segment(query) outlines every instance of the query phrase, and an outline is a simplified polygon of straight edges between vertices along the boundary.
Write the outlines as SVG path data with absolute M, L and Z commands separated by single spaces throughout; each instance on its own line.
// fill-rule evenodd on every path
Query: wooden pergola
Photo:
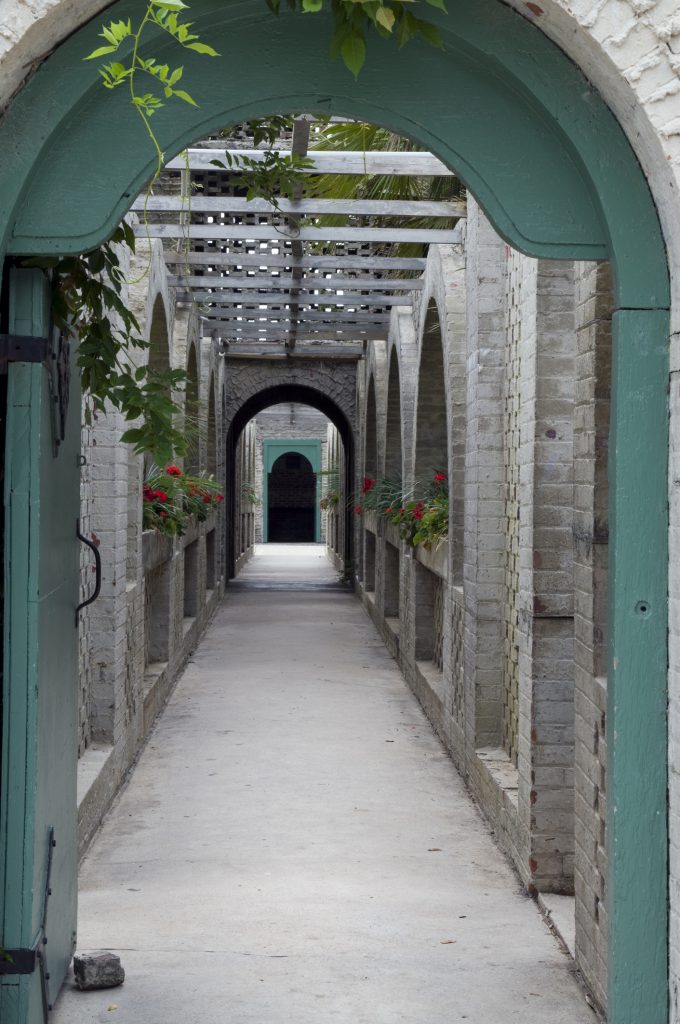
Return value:
M 240 158 L 265 159 L 264 149 L 198 147 L 168 162 L 163 180 L 163 193 L 137 199 L 131 209 L 147 213 L 147 223 L 136 226 L 138 236 L 163 239 L 177 301 L 198 303 L 205 336 L 220 338 L 225 355 L 284 355 L 359 358 L 369 340 L 386 338 L 392 307 L 412 305 L 413 293 L 421 290 L 425 259 L 400 257 L 395 250 L 405 243 L 459 243 L 462 239 L 461 227 L 437 229 L 408 226 L 409 219 L 444 218 L 458 221 L 466 216 L 464 203 L 450 201 L 329 199 L 302 198 L 302 187 L 291 198 L 249 199 L 233 194 Z M 315 174 L 450 177 L 453 173 L 429 152 L 383 152 L 309 151 L 311 117 L 296 117 L 288 148 L 277 151 L 309 158 L 310 166 L 302 173 Z M 330 227 L 320 225 L 317 219 L 330 216 L 347 222 Z M 382 226 L 382 218 L 399 218 L 395 226 Z

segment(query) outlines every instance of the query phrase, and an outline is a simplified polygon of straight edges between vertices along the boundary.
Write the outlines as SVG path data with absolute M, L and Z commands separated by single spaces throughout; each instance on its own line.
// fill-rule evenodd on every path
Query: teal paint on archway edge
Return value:
M 268 477 L 274 463 L 282 454 L 295 453 L 303 455 L 310 463 L 315 474 L 317 474 L 315 508 L 315 542 L 319 543 L 321 539 L 321 513 L 320 506 L 321 490 L 320 479 L 318 475 L 321 469 L 321 441 L 304 439 L 264 439 L 263 444 L 263 542 L 268 542 Z
M 533 25 L 496 0 L 449 0 L 450 16 L 438 15 L 446 43 L 440 52 L 416 41 L 400 54 L 387 42 L 373 39 L 367 66 L 357 85 L 339 64 L 326 60 L 330 26 L 327 16 L 268 16 L 261 0 L 196 0 L 191 12 L 198 30 L 225 55 L 220 61 L 182 53 L 156 39 L 145 52 L 186 66 L 186 82 L 201 105 L 199 111 L 176 103 L 155 116 L 156 129 L 168 157 L 212 129 L 251 116 L 280 111 L 332 112 L 377 122 L 416 139 L 459 173 L 499 232 L 515 247 L 537 258 L 612 259 L 616 285 L 614 398 L 610 450 L 610 565 L 609 774 L 610 1020 L 614 1024 L 665 1024 L 667 1017 L 666 697 L 667 675 L 667 417 L 669 290 L 665 249 L 653 200 L 635 155 L 609 109 L 573 63 Z M 95 245 L 109 234 L 151 173 L 152 161 L 142 127 L 131 114 L 123 91 L 105 92 L 83 55 L 97 45 L 98 19 L 59 46 L 19 94 L 0 125 L 0 253 L 71 252 Z M 105 16 L 122 18 L 139 10 L 131 0 L 111 5 Z

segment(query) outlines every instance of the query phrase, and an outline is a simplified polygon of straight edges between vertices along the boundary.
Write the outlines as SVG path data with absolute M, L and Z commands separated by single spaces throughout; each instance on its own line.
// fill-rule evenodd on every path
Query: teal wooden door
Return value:
M 75 373 L 68 382 L 66 358 L 62 364 L 61 387 L 45 364 L 10 363 L 8 376 L 5 468 L 3 721 L 0 790 L 0 948 L 26 950 L 37 945 L 45 959 L 47 1003 L 55 998 L 68 966 L 75 937 L 76 909 L 76 737 L 78 669 L 75 613 L 78 597 L 79 552 L 76 531 L 79 503 L 80 397 Z M 43 273 L 36 270 L 14 270 L 10 282 L 10 333 L 47 337 L 49 330 L 49 291 Z M 40 964 L 29 974 L 0 974 L 0 1021 L 4 1024 L 38 1024 L 44 1017 Z M 43 937 L 42 931 L 48 863 L 51 858 L 50 893 Z M 64 400 L 68 386 L 70 393 L 65 419 L 59 424 L 59 392 Z M 64 438 L 55 448 L 55 435 Z

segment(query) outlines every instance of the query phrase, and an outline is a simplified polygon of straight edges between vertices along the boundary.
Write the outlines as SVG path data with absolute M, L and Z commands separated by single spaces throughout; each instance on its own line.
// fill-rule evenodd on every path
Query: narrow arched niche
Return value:
M 436 473 L 443 473 L 448 476 L 448 440 L 446 382 L 440 320 L 436 302 L 430 301 L 424 323 L 418 375 L 414 476 L 416 488 L 428 484 Z
M 385 475 L 388 479 L 397 481 L 402 479 L 403 475 L 401 392 L 399 365 L 396 350 L 393 350 L 390 360 L 388 379 L 386 427 L 385 432 Z
M 200 452 L 201 448 L 198 365 L 195 346 L 191 345 L 187 361 L 185 397 L 185 435 L 187 443 L 187 452 L 185 458 L 185 471 L 190 474 L 198 474 L 200 470 Z

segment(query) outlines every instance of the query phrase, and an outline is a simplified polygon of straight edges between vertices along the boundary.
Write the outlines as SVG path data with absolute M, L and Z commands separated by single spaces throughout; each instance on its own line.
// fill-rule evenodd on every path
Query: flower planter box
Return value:
M 420 545 L 414 549 L 416 559 L 425 567 L 444 580 L 448 580 L 449 548 L 449 544 L 448 539 L 441 539 L 437 544 L 430 548 Z
M 362 516 L 364 527 L 374 534 L 378 534 L 378 515 L 373 511 L 365 511 Z
M 387 541 L 395 547 L 399 548 L 401 544 L 401 539 L 399 533 L 399 527 L 387 519 L 385 522 L 385 537 Z
M 142 536 L 142 544 L 143 566 L 144 573 L 148 573 L 154 569 L 159 565 L 167 561 L 172 557 L 173 549 L 173 538 L 153 530 L 144 530 Z

